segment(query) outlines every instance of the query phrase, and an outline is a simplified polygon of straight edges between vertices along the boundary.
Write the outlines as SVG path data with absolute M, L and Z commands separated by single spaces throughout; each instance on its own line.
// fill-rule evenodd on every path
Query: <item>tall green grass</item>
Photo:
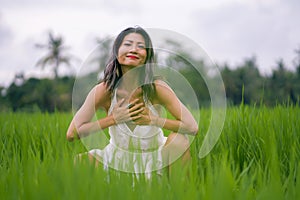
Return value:
M 209 124 L 210 116 L 209 110 L 201 110 L 201 122 L 199 126 L 199 134 L 191 145 L 192 163 L 187 176 L 180 168 L 175 170 L 171 177 L 154 175 L 150 181 L 142 177 L 137 178 L 129 174 L 111 170 L 107 172 L 100 168 L 96 168 L 88 162 L 84 162 L 74 165 L 73 159 L 76 154 L 87 151 L 80 141 L 70 143 L 65 140 L 65 133 L 72 116 L 68 113 L 43 114 L 39 113 L 30 114 L 26 113 L 0 113 L 0 199 L 153 199 L 300 199 L 300 108 L 289 106 L 279 106 L 275 108 L 239 106 L 228 109 L 223 132 L 218 142 L 209 155 L 202 159 L 197 157 L 205 134 Z

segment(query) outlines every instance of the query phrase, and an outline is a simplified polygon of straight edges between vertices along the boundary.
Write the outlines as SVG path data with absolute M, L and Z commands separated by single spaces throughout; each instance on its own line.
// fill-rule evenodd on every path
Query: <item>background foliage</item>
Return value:
M 39 78 L 29 77 L 25 78 L 24 73 L 17 73 L 12 83 L 6 88 L 0 86 L 0 111 L 35 111 L 39 110 L 43 111 L 52 112 L 56 110 L 61 111 L 66 111 L 71 110 L 72 104 L 72 91 L 75 79 L 75 75 L 64 76 L 60 76 L 59 69 L 63 67 L 71 67 L 72 60 L 77 59 L 68 52 L 69 48 L 65 44 L 63 37 L 53 35 L 50 31 L 48 41 L 44 44 L 37 44 L 36 46 L 47 50 L 46 54 L 37 61 L 37 66 L 43 69 L 47 67 L 53 70 L 53 78 Z M 229 105 L 239 105 L 243 103 L 247 105 L 263 104 L 271 107 L 280 104 L 296 104 L 300 98 L 300 49 L 296 49 L 292 66 L 287 66 L 281 58 L 275 62 L 275 68 L 270 75 L 262 75 L 256 62 L 256 58 L 252 57 L 245 59 L 242 63 L 235 66 L 229 66 L 227 63 L 218 65 L 223 79 L 226 91 L 227 101 Z M 177 52 L 177 55 L 171 54 L 165 56 L 163 61 L 165 65 L 176 70 L 185 77 L 193 88 L 196 94 L 201 107 L 205 107 L 210 105 L 210 97 L 203 77 L 196 71 L 194 67 L 189 61 L 193 61 L 201 70 L 209 68 L 200 56 L 189 54 L 190 50 L 184 48 L 177 41 L 166 40 L 165 45 Z M 94 64 L 99 68 L 80 78 L 85 79 L 97 76 L 103 70 L 111 51 L 112 41 L 112 37 L 106 37 L 102 38 L 96 38 L 95 42 L 97 46 L 95 56 L 85 65 L 90 66 Z M 159 61 L 164 56 L 157 52 L 157 60 Z M 286 69 L 295 69 L 293 71 Z

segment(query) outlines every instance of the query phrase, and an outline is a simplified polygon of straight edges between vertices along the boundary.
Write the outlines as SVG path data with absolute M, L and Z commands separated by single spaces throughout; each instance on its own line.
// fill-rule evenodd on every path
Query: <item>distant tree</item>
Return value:
M 294 81 L 293 79 L 295 93 L 295 97 L 297 102 L 299 103 L 300 101 L 300 46 L 296 49 L 295 50 L 296 56 L 293 61 L 294 65 L 296 69 L 296 76 Z
M 10 110 L 9 107 L 6 96 L 6 88 L 2 86 L 0 86 L 0 111 L 5 111 Z
M 97 45 L 95 50 L 91 56 L 90 60 L 89 61 L 89 66 L 90 70 L 86 78 L 90 79 L 90 80 L 94 78 L 95 75 L 96 77 L 96 79 L 101 79 L 104 74 L 103 73 L 106 66 L 108 60 L 111 55 L 112 46 L 113 40 L 114 39 L 109 36 L 104 36 L 106 37 L 97 37 L 95 40 Z M 102 74 L 98 74 L 100 72 L 102 72 Z
M 296 56 L 293 61 L 294 66 L 295 66 L 298 78 L 300 79 L 300 47 L 299 47 L 294 51 L 296 54 Z
M 4 96 L 5 87 L 1 86 L 0 87 L 0 95 L 3 96 Z
M 46 78 L 44 79 L 30 78 L 20 85 L 16 85 L 14 82 L 7 88 L 6 95 L 7 101 L 9 105 L 13 111 L 34 111 L 38 110 L 42 111 L 53 112 L 56 110 L 61 111 L 67 111 L 71 110 L 72 94 L 72 89 L 75 78 L 73 77 L 60 77 L 54 80 Z
M 96 38 L 97 50 L 97 57 L 95 59 L 99 64 L 99 69 L 104 69 L 106 65 L 108 60 L 111 53 L 113 39 L 111 37 L 107 36 L 106 37 L 100 38 Z
M 189 84 L 194 91 L 198 101 L 201 105 L 199 106 L 208 106 L 211 100 L 209 94 L 207 86 L 205 82 L 205 78 L 209 78 L 206 73 L 205 69 L 209 68 L 205 64 L 205 63 L 199 55 L 193 55 L 190 49 L 177 41 L 167 39 L 164 44 L 166 48 L 162 48 L 157 50 L 156 54 L 159 65 L 163 68 L 167 67 L 177 72 L 185 78 L 186 83 L 179 81 L 174 77 L 167 72 L 168 74 L 164 75 L 162 74 L 163 78 L 165 76 L 170 79 L 168 81 L 172 86 L 178 97 L 186 100 L 185 104 L 190 106 L 188 100 L 184 98 L 190 95 L 188 91 L 182 90 L 185 84 Z M 202 70 L 200 74 L 198 70 Z
M 237 80 L 235 77 L 235 71 L 230 69 L 230 68 L 226 62 L 224 65 L 224 66 L 220 67 L 222 68 L 221 72 L 225 87 L 226 92 L 227 102 L 234 104 L 238 104 L 241 102 L 241 98 L 240 85 L 237 84 Z
M 276 61 L 276 69 L 274 69 L 270 78 L 269 79 L 268 87 L 269 91 L 269 99 L 273 99 L 273 104 L 276 103 L 285 103 L 287 102 L 296 103 L 297 99 L 295 92 L 295 85 L 294 81 L 296 76 L 293 72 L 287 70 L 287 68 L 283 60 L 284 59 L 280 59 Z
M 9 106 L 11 107 L 13 111 L 17 111 L 18 109 L 19 108 L 24 106 L 24 103 L 22 99 L 25 94 L 26 96 L 26 92 L 28 92 L 29 91 L 24 91 L 21 87 L 17 85 L 13 82 L 8 88 L 7 91 L 6 96 L 8 103 L 9 101 Z
M 24 83 L 25 79 L 25 77 L 24 72 L 19 72 L 15 74 L 13 81 L 16 85 L 20 85 Z
M 255 57 L 251 57 L 244 60 L 245 61 L 234 70 L 231 70 L 226 63 L 222 68 L 222 75 L 226 90 L 226 95 L 229 100 L 235 105 L 241 104 L 242 100 L 244 104 L 256 103 L 260 101 L 262 97 L 264 91 L 263 82 L 263 78 L 260 74 L 257 66 Z
M 48 53 L 37 61 L 36 66 L 40 66 L 44 70 L 45 66 L 50 65 L 53 69 L 53 73 L 54 71 L 55 78 L 58 78 L 58 71 L 59 67 L 63 64 L 66 64 L 67 66 L 71 66 L 70 61 L 76 57 L 69 55 L 64 52 L 67 48 L 64 43 L 62 36 L 54 36 L 51 31 L 50 33 L 49 31 L 48 38 L 48 43 L 46 44 L 36 44 L 36 47 L 39 48 L 47 49 Z
M 262 97 L 264 90 L 263 80 L 259 72 L 258 67 L 256 63 L 256 57 L 253 56 L 245 60 L 243 64 L 240 69 L 241 69 L 240 74 L 240 81 L 243 82 L 244 90 L 244 102 L 247 103 L 256 103 L 260 101 Z

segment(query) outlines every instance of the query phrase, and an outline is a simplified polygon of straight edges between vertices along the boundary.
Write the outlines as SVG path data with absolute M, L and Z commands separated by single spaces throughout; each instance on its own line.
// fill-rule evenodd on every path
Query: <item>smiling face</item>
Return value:
M 129 34 L 125 36 L 119 48 L 118 53 L 118 61 L 122 67 L 123 68 L 130 68 L 138 66 L 145 64 L 147 56 L 146 46 L 145 41 L 142 35 L 138 33 L 129 33 Z

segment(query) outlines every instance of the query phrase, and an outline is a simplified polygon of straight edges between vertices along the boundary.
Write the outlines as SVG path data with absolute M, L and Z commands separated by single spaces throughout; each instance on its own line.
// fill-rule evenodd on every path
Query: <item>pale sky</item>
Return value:
M 225 62 L 232 66 L 242 63 L 245 58 L 256 56 L 259 67 L 262 73 L 270 73 L 275 66 L 276 61 L 283 58 L 289 69 L 292 69 L 292 61 L 295 56 L 294 50 L 300 47 L 300 1 L 296 0 L 212 0 L 208 1 L 186 0 L 182 1 L 166 0 L 153 0 L 149 1 L 135 0 L 4 0 L 0 0 L 0 86 L 7 86 L 13 78 L 15 73 L 23 71 L 27 77 L 50 73 L 34 66 L 37 61 L 46 52 L 33 46 L 37 43 L 47 43 L 47 33 L 50 29 L 56 34 L 62 35 L 65 39 L 66 45 L 70 47 L 70 52 L 82 60 L 86 58 L 95 45 L 94 41 L 96 37 L 103 37 L 109 35 L 115 36 L 126 27 L 139 25 L 145 28 L 156 28 L 172 30 L 189 38 L 202 47 L 213 61 L 221 64 Z M 74 65 L 75 72 L 81 63 Z

